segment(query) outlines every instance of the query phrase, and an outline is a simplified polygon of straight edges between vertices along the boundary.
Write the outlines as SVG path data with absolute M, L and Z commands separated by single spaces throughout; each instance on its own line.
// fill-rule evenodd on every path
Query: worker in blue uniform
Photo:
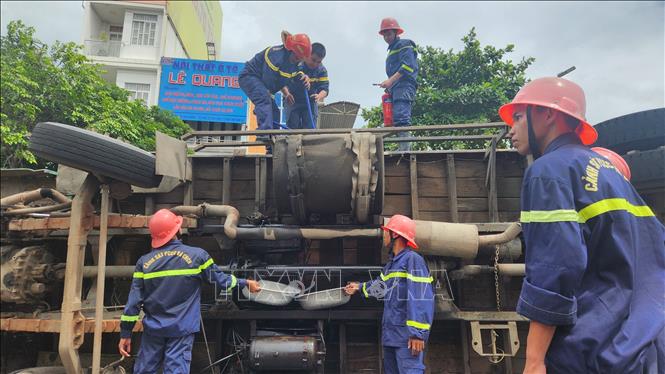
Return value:
M 524 174 L 521 196 L 521 218 L 525 243 L 526 273 L 516 311 L 531 320 L 527 339 L 525 373 L 599 373 L 608 374 L 655 373 L 659 342 L 665 327 L 665 229 L 629 182 L 609 160 L 588 148 L 597 138 L 596 130 L 585 120 L 586 101 L 583 90 L 573 82 L 562 78 L 549 77 L 532 80 L 519 91 L 512 102 L 501 107 L 498 114 L 511 128 L 509 135 L 514 146 L 521 155 L 533 154 L 535 161 Z
M 382 20 L 379 33 L 388 45 L 388 55 L 386 59 L 386 72 L 388 79 L 379 84 L 390 94 L 392 102 L 393 124 L 398 127 L 411 125 L 411 116 L 413 103 L 416 95 L 418 68 L 416 45 L 413 41 L 399 37 L 404 31 L 399 25 L 396 19 L 389 17 Z M 405 142 L 399 142 L 399 151 L 410 151 L 410 143 Z M 408 137 L 410 132 L 399 132 L 398 137 Z
M 413 250 L 418 248 L 415 239 L 415 222 L 404 215 L 394 215 L 384 227 L 383 243 L 390 251 L 390 259 L 377 279 L 362 283 L 352 282 L 345 287 L 346 294 L 351 295 L 359 291 L 366 299 L 371 296 L 384 300 L 384 308 L 382 324 L 382 337 L 384 368 L 386 374 L 423 374 L 425 369 L 424 360 L 425 345 L 428 339 L 433 321 L 434 311 L 433 279 L 423 258 Z
M 310 88 L 305 96 L 305 89 L 301 81 L 297 80 L 291 80 L 288 86 L 283 89 L 282 92 L 287 103 L 286 110 L 287 125 L 289 129 L 294 129 L 315 128 L 318 114 L 318 103 L 322 103 L 329 93 L 329 83 L 328 72 L 322 62 L 326 55 L 326 50 L 323 44 L 319 43 L 313 43 L 312 48 L 311 57 L 304 60 L 299 66 L 299 70 L 309 77 L 310 84 Z
M 292 35 L 287 32 L 282 32 L 283 45 L 269 47 L 259 52 L 249 61 L 245 65 L 239 76 L 239 84 L 241 88 L 255 105 L 254 113 L 257 118 L 258 130 L 270 130 L 278 127 L 279 117 L 279 111 L 272 96 L 277 92 L 288 85 L 289 81 L 295 78 L 300 80 L 309 88 L 309 78 L 304 74 L 298 71 L 298 63 L 311 56 L 311 44 L 309 38 L 306 34 L 300 34 Z
M 202 281 L 216 285 L 222 291 L 228 292 L 237 286 L 241 288 L 248 287 L 251 292 L 258 292 L 260 288 L 258 282 L 251 280 L 239 279 L 221 272 L 208 253 L 203 249 L 184 245 L 178 238 L 183 219 L 165 208 L 155 213 L 149 222 L 153 250 L 139 259 L 136 266 L 127 303 L 121 318 L 121 328 L 119 350 L 123 356 L 130 356 L 132 330 L 140 315 L 140 310 L 144 312 L 141 346 L 134 368 L 134 374 L 157 373 L 163 364 L 163 373 L 176 374 L 186 374 L 190 373 L 191 354 L 195 333 L 199 331 L 200 323 L 200 289 Z

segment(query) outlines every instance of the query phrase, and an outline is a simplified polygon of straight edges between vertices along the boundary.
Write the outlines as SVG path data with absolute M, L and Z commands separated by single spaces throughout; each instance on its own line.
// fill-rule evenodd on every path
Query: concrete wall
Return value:
M 125 88 L 125 83 L 133 83 L 150 84 L 149 105 L 157 105 L 158 93 L 158 78 L 157 71 L 148 71 L 126 70 L 117 70 L 116 85 L 122 88 Z
M 166 30 L 164 50 L 163 49 L 162 55 L 166 57 L 184 58 L 188 58 L 187 54 L 185 50 L 182 46 L 179 39 L 173 26 L 170 22 L 165 22 L 166 26 L 165 25 Z
M 208 54 L 206 44 L 209 41 L 215 42 L 218 57 L 220 53 L 222 12 L 219 2 L 201 2 L 196 5 L 191 1 L 167 1 L 167 13 L 177 32 L 189 57 L 193 59 L 208 59 Z M 203 13 L 206 15 L 202 18 L 198 15 Z M 208 33 L 213 40 L 209 40 Z M 200 7 L 198 13 L 196 6 Z

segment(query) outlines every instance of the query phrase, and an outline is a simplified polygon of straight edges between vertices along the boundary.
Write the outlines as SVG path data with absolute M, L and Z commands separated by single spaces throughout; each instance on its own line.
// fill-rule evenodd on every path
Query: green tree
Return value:
M 533 57 L 523 58 L 517 62 L 507 59 L 507 55 L 515 50 L 511 43 L 502 49 L 487 45 L 482 48 L 474 27 L 462 39 L 465 48 L 456 53 L 451 49 L 447 51 L 429 46 L 417 48 L 419 65 L 418 88 L 412 114 L 412 125 L 480 123 L 500 121 L 496 111 L 500 105 L 509 101 L 526 82 L 525 70 L 535 61 Z M 414 149 L 461 149 L 472 146 L 472 142 L 422 142 L 414 145 Z M 368 122 L 369 128 L 382 126 L 381 107 L 374 107 L 367 109 L 363 108 L 361 116 Z M 492 133 L 492 129 L 484 130 L 474 130 L 456 131 L 454 135 Z M 420 135 L 444 135 L 442 132 L 420 132 Z M 449 131 L 446 135 L 454 134 Z
M 44 166 L 46 161 L 37 159 L 28 149 L 30 132 L 36 123 L 44 121 L 54 121 L 88 129 L 120 139 L 150 151 L 155 149 L 155 130 L 178 137 L 191 129 L 172 113 L 154 106 L 148 109 L 141 101 L 129 101 L 129 92 L 105 81 L 102 76 L 103 71 L 100 65 L 92 64 L 81 52 L 81 46 L 71 43 L 56 42 L 50 47 L 35 38 L 35 29 L 27 26 L 20 21 L 13 21 L 8 24 L 6 35 L 0 37 L 1 70 L 0 91 L 0 115 L 2 144 L 1 157 L 2 167 Z

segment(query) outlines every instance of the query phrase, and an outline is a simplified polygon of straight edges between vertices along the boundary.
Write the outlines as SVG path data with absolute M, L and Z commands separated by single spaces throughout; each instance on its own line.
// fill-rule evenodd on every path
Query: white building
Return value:
M 104 65 L 105 79 L 131 92 L 131 97 L 144 100 L 148 105 L 157 105 L 159 92 L 160 68 L 160 60 L 162 56 L 181 58 L 215 59 L 215 45 L 219 46 L 221 38 L 221 7 L 218 2 L 190 1 L 84 1 L 84 17 L 83 40 L 86 55 L 94 62 Z

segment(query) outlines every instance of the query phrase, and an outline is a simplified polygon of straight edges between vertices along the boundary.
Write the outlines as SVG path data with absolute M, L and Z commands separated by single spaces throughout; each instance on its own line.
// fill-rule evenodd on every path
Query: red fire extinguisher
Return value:
M 384 124 L 385 127 L 392 127 L 393 125 L 392 101 L 391 96 L 389 93 L 385 93 L 382 97 L 382 108 Z

